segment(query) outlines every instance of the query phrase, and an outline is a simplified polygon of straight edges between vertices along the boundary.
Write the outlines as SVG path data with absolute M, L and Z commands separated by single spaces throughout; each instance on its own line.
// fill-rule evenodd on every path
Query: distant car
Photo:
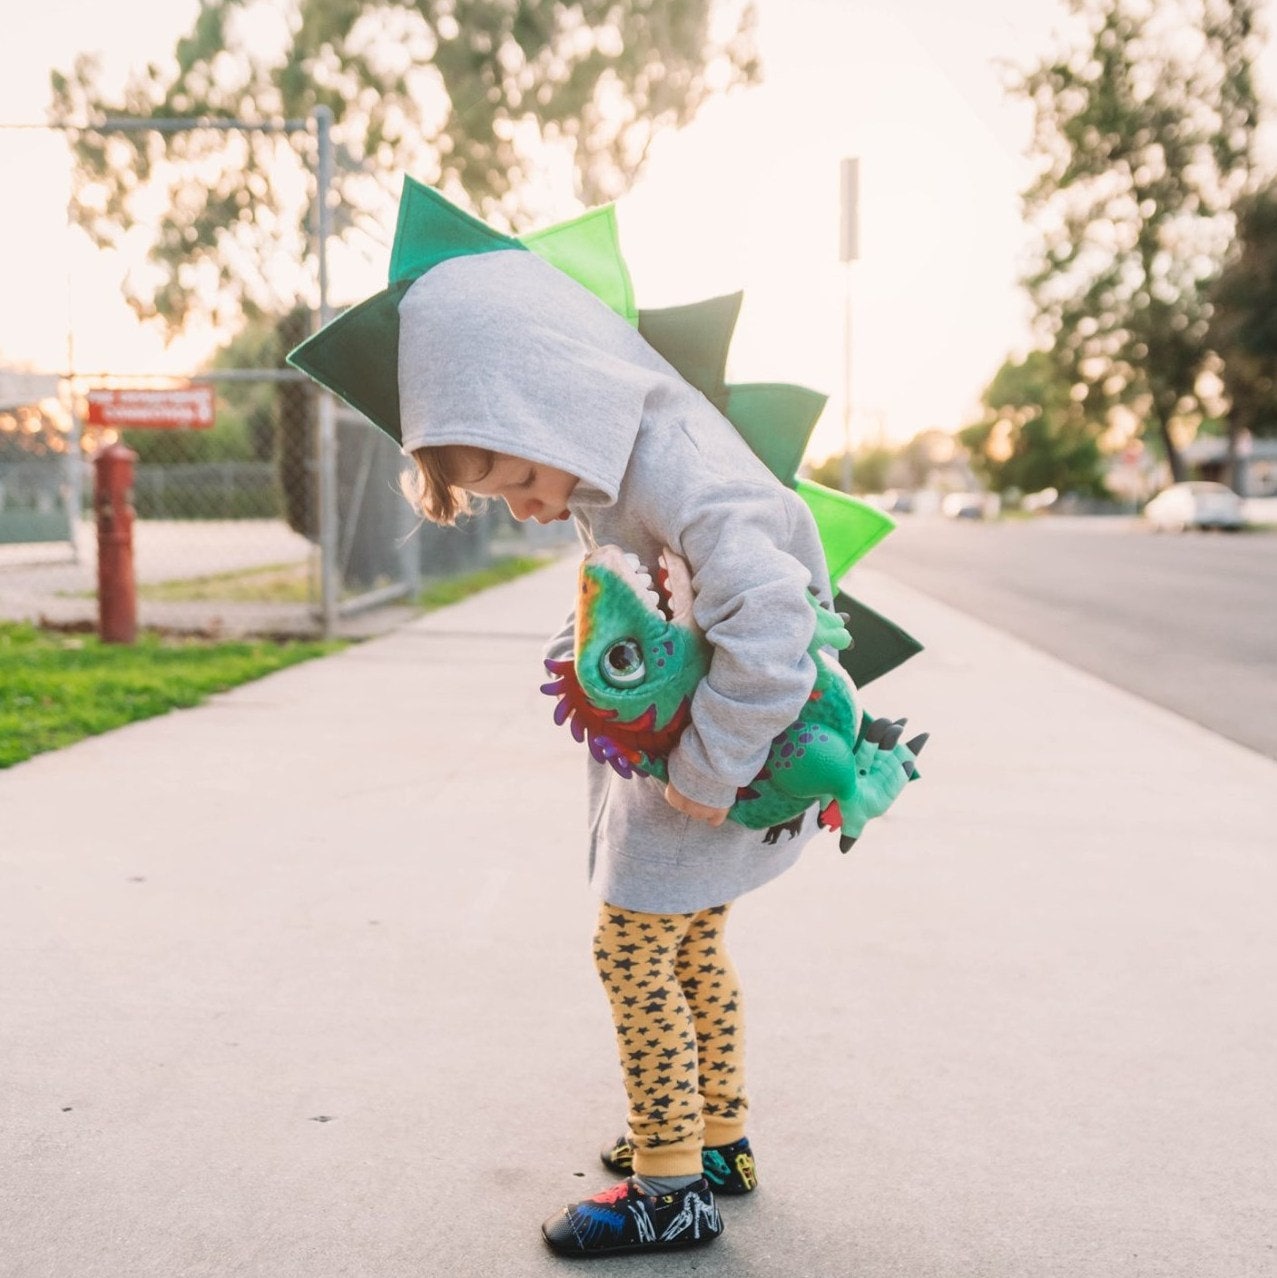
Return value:
M 982 519 L 984 512 L 982 499 L 978 493 L 947 493 L 941 501 L 941 511 L 948 518 Z
M 1223 484 L 1206 481 L 1190 481 L 1173 484 L 1148 502 L 1143 512 L 1154 531 L 1168 530 L 1181 531 L 1193 528 L 1216 528 L 1232 531 L 1238 531 L 1244 524 L 1242 502 L 1236 493 Z
M 941 503 L 941 512 L 947 517 L 953 519 L 975 519 L 996 518 L 1000 512 L 1000 500 L 997 494 L 972 492 L 954 492 L 944 496 Z
M 1027 513 L 1034 513 L 1047 509 L 1056 503 L 1059 498 L 1059 491 L 1052 486 L 1038 491 L 1025 494 L 1021 500 L 1021 509 Z

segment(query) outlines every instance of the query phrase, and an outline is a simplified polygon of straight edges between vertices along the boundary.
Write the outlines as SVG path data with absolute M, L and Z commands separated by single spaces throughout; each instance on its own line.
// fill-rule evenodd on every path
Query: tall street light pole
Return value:
M 847 157 L 840 162 L 840 260 L 843 265 L 844 281 L 844 316 L 843 405 L 844 449 L 842 463 L 842 488 L 850 494 L 852 486 L 852 309 L 851 265 L 859 259 L 859 157 Z

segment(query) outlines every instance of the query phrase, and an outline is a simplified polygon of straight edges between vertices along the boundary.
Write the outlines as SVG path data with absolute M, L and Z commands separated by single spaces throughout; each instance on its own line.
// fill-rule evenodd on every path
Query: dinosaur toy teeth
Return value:
M 694 596 L 690 571 L 684 560 L 667 546 L 659 555 L 655 577 L 635 554 L 621 551 L 619 547 L 607 546 L 597 550 L 591 559 L 601 567 L 608 568 L 622 578 L 646 607 L 666 621 L 693 627 L 692 606 Z
M 658 557 L 658 588 L 663 595 L 666 618 L 678 625 L 694 626 L 692 607 L 694 596 L 691 575 L 686 562 L 667 547 Z
M 643 605 L 656 615 L 666 620 L 670 620 L 670 613 L 651 576 L 636 554 L 623 552 L 616 546 L 605 546 L 595 552 L 592 558 L 595 563 L 614 572 L 626 582 Z

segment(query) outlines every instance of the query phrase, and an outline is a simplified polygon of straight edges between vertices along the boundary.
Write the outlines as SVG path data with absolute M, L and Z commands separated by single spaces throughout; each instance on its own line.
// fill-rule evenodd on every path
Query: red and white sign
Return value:
M 214 391 L 212 385 L 191 385 L 177 388 L 115 388 L 89 390 L 88 395 L 88 421 L 91 425 L 121 429 L 207 429 L 214 425 Z

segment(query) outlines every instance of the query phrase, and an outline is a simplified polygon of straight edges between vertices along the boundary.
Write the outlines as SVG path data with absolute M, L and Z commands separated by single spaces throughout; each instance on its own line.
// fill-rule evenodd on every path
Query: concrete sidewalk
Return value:
M 594 1151 L 623 1124 L 619 1070 L 588 950 L 595 905 L 583 880 L 581 748 L 550 722 L 550 703 L 538 693 L 540 639 L 564 614 L 573 590 L 566 563 L 413 623 L 390 636 L 0 773 L 0 1273 L 9 1278 L 419 1278 L 424 1275 L 516 1276 L 564 1272 L 538 1238 L 542 1217 L 608 1182 Z M 1259 1278 L 1277 1273 L 1277 1117 L 1272 1084 L 1277 1027 L 1275 765 L 861 568 L 852 589 L 926 640 L 930 651 L 869 690 L 869 708 L 933 732 L 920 784 L 844 858 L 832 836 L 817 840 L 794 872 L 740 903 L 731 931 L 749 1002 L 758 1195 L 725 1203 L 726 1237 L 703 1253 L 610 1261 L 607 1273 L 874 1278 Z

